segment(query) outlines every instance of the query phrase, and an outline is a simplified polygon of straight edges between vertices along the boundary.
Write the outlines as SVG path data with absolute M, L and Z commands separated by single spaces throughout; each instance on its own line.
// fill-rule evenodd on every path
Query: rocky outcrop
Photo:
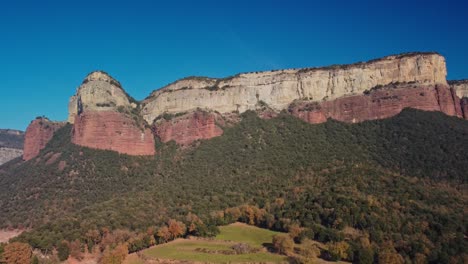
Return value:
M 202 111 L 198 110 L 190 113 L 180 114 L 176 116 L 167 114 L 162 116 L 154 122 L 153 128 L 155 133 L 160 139 L 163 142 L 168 142 L 173 140 L 180 145 L 188 145 L 197 140 L 208 139 L 222 135 L 223 131 L 221 127 L 225 124 L 225 122 L 222 116 L 216 113 Z
M 72 143 L 79 145 L 98 149 L 111 150 L 130 155 L 154 155 L 155 151 L 153 134 L 150 129 L 146 128 L 146 122 L 139 116 L 137 102 L 127 95 L 121 86 L 119 82 L 114 79 L 106 73 L 99 71 L 88 75 L 78 89 L 76 94 L 70 99 L 69 108 L 69 122 L 73 124 Z
M 72 142 L 79 145 L 95 148 L 112 150 L 132 155 L 153 155 L 155 152 L 152 134 L 148 128 L 150 123 L 155 135 L 165 142 L 173 140 L 181 145 L 188 145 L 197 140 L 206 139 L 221 135 L 224 122 L 230 118 L 238 119 L 240 113 L 253 109 L 263 118 L 274 118 L 281 110 L 287 110 L 292 114 L 310 123 L 323 123 L 329 118 L 347 122 L 354 122 L 391 117 L 407 107 L 430 111 L 441 111 L 451 116 L 465 117 L 468 110 L 468 100 L 463 99 L 468 94 L 466 81 L 447 84 L 445 58 L 436 53 L 409 53 L 390 56 L 366 62 L 318 68 L 294 69 L 239 74 L 228 78 L 218 79 L 203 77 L 189 77 L 175 82 L 155 91 L 147 98 L 140 103 L 128 96 L 118 81 L 102 71 L 89 74 L 72 97 L 69 106 L 69 122 L 74 124 Z
M 40 150 L 42 150 L 53 136 L 55 131 L 62 127 L 66 123 L 60 122 L 53 122 L 46 118 L 40 117 L 32 121 L 28 127 L 25 134 L 23 154 L 23 160 L 27 161 L 33 158 L 39 154 Z
M 464 119 L 468 120 L 468 80 L 461 80 L 457 81 L 450 81 L 449 83 L 451 87 L 454 91 L 456 95 L 456 96 L 460 101 L 460 111 L 461 111 L 464 118 Z
M 393 83 L 415 83 L 426 86 L 447 85 L 445 59 L 441 55 L 434 53 L 414 53 L 387 57 L 365 63 L 317 68 L 284 70 L 241 74 L 226 79 L 188 78 L 178 81 L 152 93 L 149 97 L 142 102 L 142 115 L 148 123 L 152 123 L 155 118 L 165 113 L 176 113 L 190 111 L 198 108 L 216 111 L 222 114 L 237 111 L 241 113 L 247 110 L 255 110 L 260 101 L 277 111 L 285 109 L 295 100 L 306 100 L 314 102 L 330 101 L 349 96 L 360 95 L 365 91 L 380 85 L 387 85 Z
M 75 144 L 92 148 L 117 151 L 117 152 L 132 155 L 155 155 L 155 147 L 153 135 L 150 129 L 139 124 L 130 116 L 126 114 L 113 111 L 87 111 L 75 116 L 72 135 L 72 142 Z
M 70 98 L 69 105 L 69 113 L 68 122 L 73 124 L 75 116 L 88 111 L 120 111 L 137 108 L 136 102 L 124 91 L 119 82 L 106 73 L 101 71 L 97 71 L 89 74 L 78 88 L 76 94 Z
M 453 115 L 461 117 L 461 111 L 456 106 L 452 92 L 450 88 L 444 85 L 438 85 L 434 87 L 426 87 L 413 84 L 401 84 L 397 85 L 386 86 L 364 93 L 366 94 L 345 97 L 330 101 L 326 101 L 321 103 L 314 102 L 300 101 L 293 103 L 289 108 L 290 113 L 310 123 L 320 123 L 325 122 L 328 117 L 340 121 L 353 123 L 368 120 L 387 118 L 395 115 L 399 113 L 405 108 L 409 107 L 427 111 L 440 111 L 449 115 Z

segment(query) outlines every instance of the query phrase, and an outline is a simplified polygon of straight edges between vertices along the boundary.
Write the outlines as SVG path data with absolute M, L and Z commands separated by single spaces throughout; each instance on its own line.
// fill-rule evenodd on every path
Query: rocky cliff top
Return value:
M 432 86 L 438 84 L 447 85 L 445 58 L 439 54 L 431 52 L 429 53 L 410 53 L 398 55 L 393 55 L 374 60 L 347 65 L 336 65 L 318 68 L 291 69 L 271 71 L 244 73 L 221 79 L 202 77 L 191 77 L 182 79 L 153 92 L 150 96 L 143 101 L 141 113 L 148 123 L 152 123 L 155 118 L 164 113 L 175 113 L 189 111 L 199 108 L 217 111 L 221 113 L 236 112 L 243 112 L 247 110 L 255 110 L 259 104 L 265 104 L 277 111 L 285 109 L 293 100 L 325 101 L 352 95 L 361 94 L 377 86 L 383 86 L 395 83 L 409 83 Z
M 101 71 L 92 72 L 85 79 L 75 95 L 70 99 L 69 110 L 69 122 L 73 123 L 75 116 L 81 112 L 92 111 L 115 111 L 131 113 L 139 112 L 148 124 L 152 124 L 157 117 L 165 113 L 173 114 L 201 109 L 215 111 L 222 113 L 243 112 L 249 110 L 255 110 L 261 105 L 266 105 L 276 112 L 285 109 L 295 100 L 318 102 L 333 100 L 343 97 L 362 94 L 377 87 L 408 83 L 421 86 L 447 85 L 445 58 L 436 52 L 423 52 L 393 55 L 369 61 L 345 65 L 335 65 L 324 67 L 276 70 L 270 71 L 243 73 L 225 78 L 189 77 L 176 81 L 160 89 L 155 91 L 138 105 L 123 89 L 119 82 L 106 73 Z
M 76 94 L 71 97 L 69 104 L 69 113 L 68 122 L 73 123 L 77 114 L 89 111 L 116 111 L 137 108 L 137 102 L 125 92 L 120 83 L 104 71 L 94 71 L 87 76 L 77 90 Z
M 468 97 L 468 79 L 463 79 L 465 80 L 455 80 L 449 81 L 449 85 L 456 91 L 456 95 L 460 98 Z

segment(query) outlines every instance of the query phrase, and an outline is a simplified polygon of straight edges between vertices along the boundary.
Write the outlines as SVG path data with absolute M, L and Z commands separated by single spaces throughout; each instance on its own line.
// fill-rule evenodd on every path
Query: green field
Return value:
M 208 253 L 198 251 L 200 250 L 209 250 L 211 251 L 220 250 L 233 252 L 231 246 L 240 242 L 248 244 L 253 247 L 258 248 L 262 248 L 264 243 L 271 243 L 273 235 L 277 233 L 272 231 L 238 223 L 227 226 L 220 227 L 220 233 L 214 240 L 197 240 L 179 239 L 175 241 L 157 246 L 143 251 L 145 257 L 162 259 L 194 261 L 200 261 L 218 263 L 223 263 L 230 262 L 234 263 L 245 262 L 268 262 L 277 263 L 286 262 L 286 258 L 280 255 L 270 253 L 265 249 L 260 252 L 256 253 L 233 255 L 218 253 Z M 126 263 L 137 263 L 138 259 L 134 254 Z
M 246 243 L 254 247 L 261 247 L 266 243 L 270 244 L 274 235 L 279 233 L 274 231 L 255 227 L 240 223 L 231 224 L 231 225 L 223 226 L 219 227 L 220 231 L 220 234 L 216 236 L 216 239 L 219 240 L 239 242 Z

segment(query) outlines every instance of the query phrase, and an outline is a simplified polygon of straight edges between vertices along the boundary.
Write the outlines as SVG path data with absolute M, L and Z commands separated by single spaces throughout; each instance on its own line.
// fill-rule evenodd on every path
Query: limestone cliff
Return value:
M 468 79 L 465 80 L 449 81 L 450 86 L 455 90 L 456 94 L 459 98 L 468 97 Z
M 374 87 L 388 85 L 392 83 L 414 83 L 428 86 L 447 85 L 445 58 L 435 53 L 412 53 L 409 54 L 390 56 L 368 62 L 320 68 L 294 69 L 252 73 L 246 73 L 223 79 L 195 78 L 187 78 L 176 82 L 154 92 L 142 102 L 142 115 L 148 123 L 152 123 L 154 119 L 164 113 L 175 113 L 189 111 L 199 108 L 217 111 L 223 114 L 235 111 L 242 112 L 256 109 L 259 102 L 265 103 L 274 110 L 278 111 L 288 108 L 289 104 L 295 100 L 308 100 L 314 102 L 329 101 L 348 96 L 361 95 Z
M 457 81 L 450 81 L 449 83 L 452 89 L 455 91 L 456 95 L 460 100 L 460 109 L 464 118 L 464 119 L 468 120 L 468 80 L 461 80 Z
M 90 74 L 86 77 L 74 96 L 71 97 L 69 104 L 69 116 L 68 121 L 73 124 L 72 142 L 78 145 L 99 149 L 112 150 L 122 153 L 133 155 L 154 155 L 155 152 L 153 135 L 144 120 L 139 116 L 138 103 L 125 92 L 119 82 L 106 73 L 101 71 L 97 71 Z
M 23 154 L 23 160 L 27 161 L 33 158 L 39 154 L 40 150 L 42 150 L 53 136 L 55 131 L 62 127 L 66 123 L 60 122 L 53 122 L 48 119 L 43 117 L 39 117 L 32 121 L 29 125 L 25 133 L 24 145 Z
M 69 122 L 74 124 L 72 136 L 72 142 L 79 145 L 95 148 L 112 150 L 133 155 L 151 155 L 155 154 L 153 134 L 165 142 L 173 140 L 182 145 L 187 145 L 199 139 L 206 139 L 221 135 L 223 126 L 233 120 L 239 119 L 239 114 L 248 110 L 254 110 L 263 118 L 271 118 L 276 116 L 279 111 L 286 110 L 309 123 L 321 123 L 330 118 L 346 122 L 357 122 L 390 117 L 399 113 L 403 108 L 410 107 L 428 111 L 440 111 L 449 115 L 467 118 L 468 108 L 468 82 L 447 82 L 445 58 L 437 53 L 408 53 L 400 55 L 394 55 L 366 62 L 317 68 L 293 69 L 239 74 L 228 78 L 218 79 L 203 77 L 192 77 L 184 78 L 155 91 L 140 103 L 132 99 L 123 89 L 119 82 L 104 72 L 94 72 L 88 75 L 70 100 L 69 109 Z
M 137 105 L 130 96 L 128 96 L 121 86 L 119 82 L 106 73 L 101 71 L 96 71 L 89 74 L 78 88 L 76 94 L 70 98 L 69 105 L 69 113 L 68 122 L 73 124 L 76 115 L 83 112 L 94 111 L 116 111 L 119 109 L 132 109 L 137 107 Z

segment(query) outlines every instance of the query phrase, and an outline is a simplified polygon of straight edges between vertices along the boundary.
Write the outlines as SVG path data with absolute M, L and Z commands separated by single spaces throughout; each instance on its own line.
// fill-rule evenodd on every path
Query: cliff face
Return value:
M 220 79 L 194 78 L 178 81 L 152 93 L 149 97 L 142 102 L 142 115 L 148 123 L 152 123 L 155 118 L 163 113 L 175 113 L 189 111 L 199 108 L 213 110 L 222 113 L 227 113 L 235 111 L 243 112 L 247 110 L 254 110 L 259 102 L 265 103 L 274 110 L 279 111 L 287 108 L 290 103 L 295 100 L 308 100 L 314 102 L 330 101 L 347 96 L 358 95 L 379 85 L 387 85 L 393 83 L 415 83 L 433 87 L 438 84 L 447 85 L 445 59 L 440 55 L 433 53 L 391 56 L 365 63 L 332 67 L 305 69 L 296 69 L 254 73 L 240 74 L 230 78 Z
M 140 127 L 135 120 L 124 114 L 112 111 L 89 111 L 76 116 L 72 135 L 72 142 L 75 144 L 92 148 L 110 150 L 131 155 L 155 155 L 154 139 L 150 129 L 144 127 Z
M 116 111 L 119 109 L 132 109 L 137 107 L 136 103 L 132 103 L 130 98 L 123 89 L 118 81 L 117 81 L 106 73 L 105 72 L 97 71 L 89 74 L 84 80 L 82 84 L 78 89 L 76 94 L 70 98 L 69 105 L 69 113 L 68 122 L 73 124 L 75 117 L 83 112 L 96 111 Z
M 60 128 L 65 124 L 61 122 L 53 122 L 45 118 L 37 118 L 31 122 L 27 129 L 25 133 L 24 145 L 23 154 L 23 160 L 27 161 L 33 158 L 39 154 L 40 150 L 42 150 L 53 136 L 54 132 Z
M 273 118 L 279 111 L 286 110 L 309 123 L 321 123 L 330 118 L 346 122 L 357 122 L 390 117 L 399 113 L 403 108 L 410 107 L 428 111 L 441 111 L 449 115 L 467 118 L 468 108 L 468 81 L 463 81 L 447 83 L 445 58 L 435 53 L 411 53 L 401 55 L 390 56 L 368 62 L 318 68 L 295 69 L 239 74 L 229 78 L 217 79 L 202 77 L 190 77 L 175 82 L 153 92 L 148 98 L 139 103 L 125 93 L 119 82 L 103 72 L 94 72 L 88 75 L 70 100 L 68 121 L 73 124 L 72 142 L 79 145 L 95 148 L 112 150 L 133 155 L 151 155 L 155 154 L 153 134 L 165 142 L 173 140 L 182 145 L 187 145 L 199 139 L 208 139 L 222 134 L 226 120 L 239 118 L 239 114 L 248 110 L 256 110 L 261 118 Z
M 364 95 L 358 95 L 346 97 L 320 103 L 303 101 L 293 103 L 289 108 L 290 113 L 310 123 L 320 123 L 325 122 L 328 117 L 340 121 L 353 123 L 368 120 L 387 118 L 395 115 L 399 113 L 405 108 L 409 107 L 427 111 L 440 111 L 450 115 L 461 117 L 462 115 L 458 102 L 454 101 L 452 90 L 448 87 L 443 85 L 431 86 L 400 85 L 393 87 L 383 87 L 380 89 L 368 92 Z
M 203 139 L 207 139 L 222 135 L 223 131 L 220 126 L 225 125 L 224 119 L 219 114 L 200 111 L 195 111 L 176 117 L 162 118 L 154 122 L 154 130 L 156 135 L 160 138 L 162 142 L 168 142 L 173 140 L 180 145 L 187 145 L 197 140 Z
M 137 103 L 130 97 L 126 93 L 121 86 L 120 83 L 104 72 L 93 72 L 86 77 L 82 84 L 78 89 L 76 95 L 71 97 L 69 105 L 69 122 L 73 124 L 72 143 L 79 145 L 98 149 L 111 150 L 130 155 L 154 155 L 155 151 L 154 144 L 154 139 L 150 129 L 146 128 L 146 122 L 139 116 Z
M 459 81 L 453 81 L 449 82 L 451 87 L 455 92 L 456 96 L 460 99 L 460 111 L 461 111 L 464 118 L 464 119 L 468 120 L 468 80 L 461 80 Z

